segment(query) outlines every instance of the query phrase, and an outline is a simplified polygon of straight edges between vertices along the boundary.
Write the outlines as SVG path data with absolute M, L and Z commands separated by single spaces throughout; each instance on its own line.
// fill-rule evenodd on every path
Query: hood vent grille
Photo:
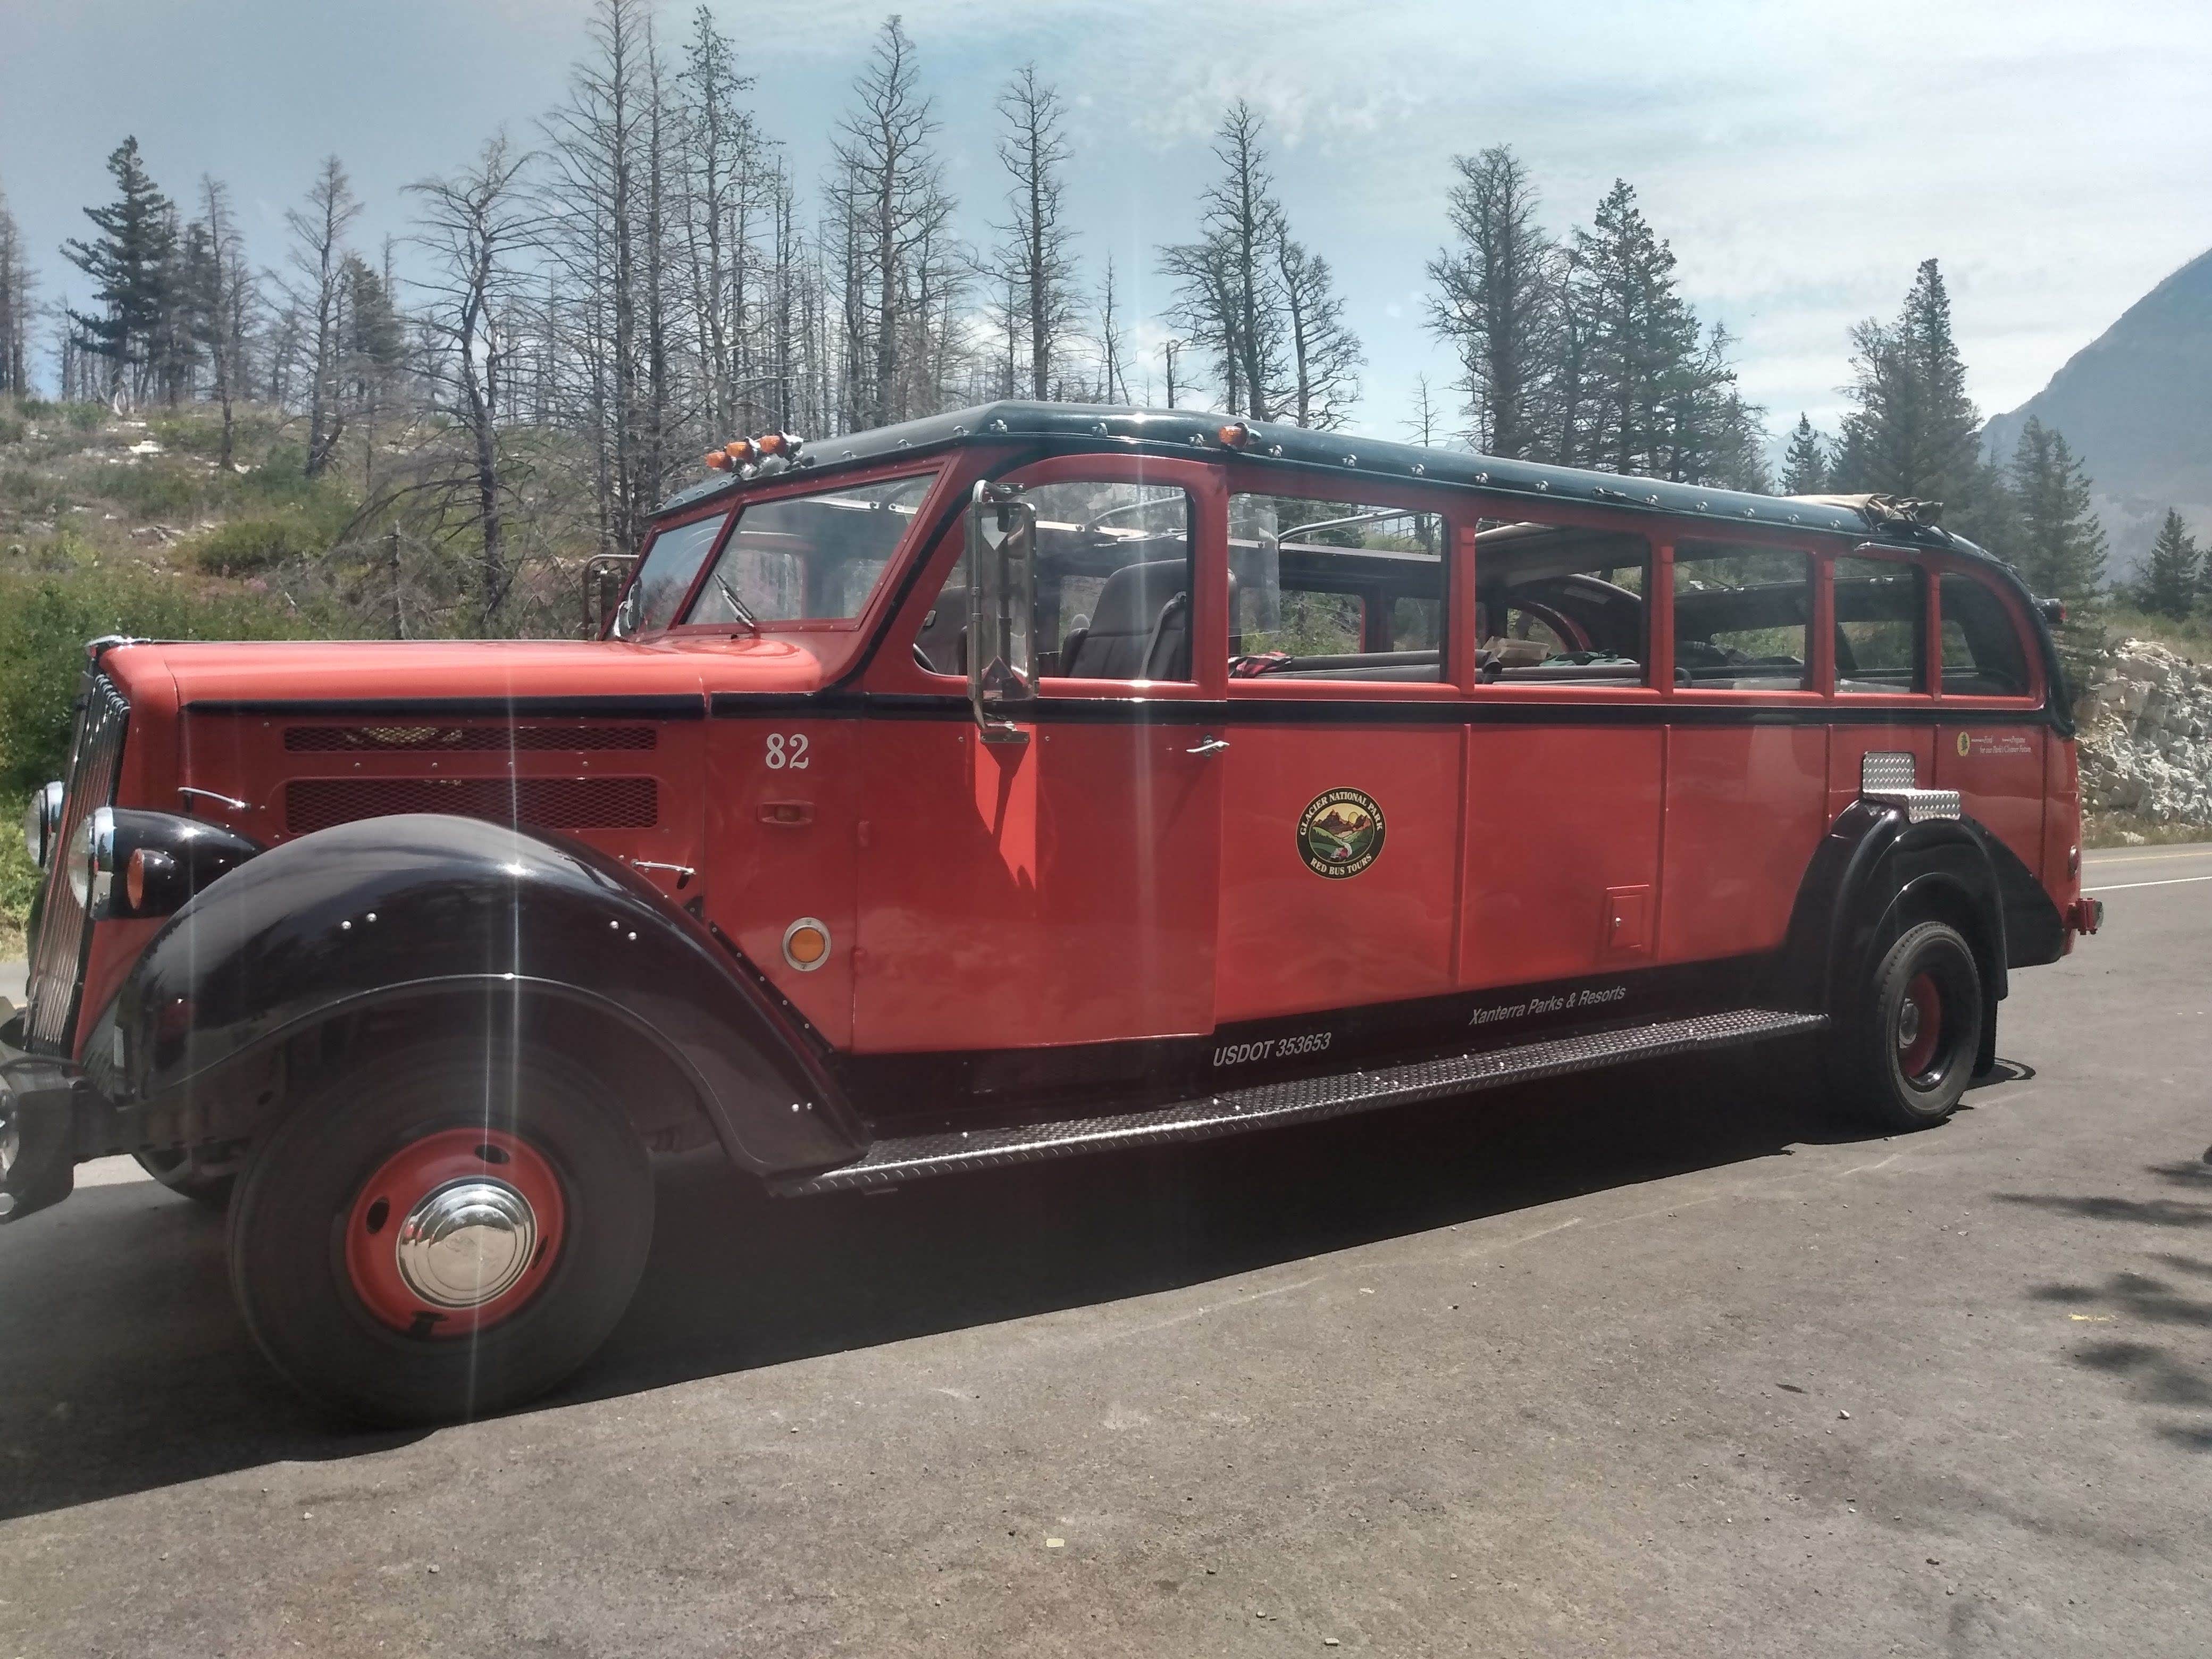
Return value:
M 357 820 L 402 813 L 443 813 L 534 828 L 568 830 L 638 830 L 653 828 L 658 822 L 657 782 L 651 777 L 608 778 L 354 779 L 292 781 L 285 788 L 285 819 L 288 834 L 301 835 Z
M 286 728 L 283 746 L 289 752 L 402 753 L 647 750 L 656 748 L 658 729 L 650 726 L 486 725 L 477 726 L 383 724 L 372 726 L 303 725 Z

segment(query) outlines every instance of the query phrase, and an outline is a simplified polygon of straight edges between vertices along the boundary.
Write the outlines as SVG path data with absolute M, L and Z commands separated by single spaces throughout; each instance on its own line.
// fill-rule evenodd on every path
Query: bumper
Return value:
M 51 1057 L 27 1054 L 5 1039 L 15 1029 L 12 1024 L 0 1031 L 0 1225 L 64 1200 L 72 1191 L 79 1115 L 93 1099 L 92 1089 L 75 1064 Z

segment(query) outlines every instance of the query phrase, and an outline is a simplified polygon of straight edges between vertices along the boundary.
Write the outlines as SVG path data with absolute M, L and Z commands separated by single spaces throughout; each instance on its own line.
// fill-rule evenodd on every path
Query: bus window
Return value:
M 1192 500 L 1182 487 L 1109 480 L 1073 480 L 1028 487 L 1022 496 L 1036 512 L 1037 526 L 1035 610 L 1031 622 L 1040 672 L 1046 678 L 1188 681 L 1192 673 L 1189 632 Z M 915 659 L 927 672 L 964 675 L 970 603 L 964 550 L 951 569 L 916 637 Z
M 1231 647 L 1240 676 L 1441 682 L 1445 579 L 1445 522 L 1438 514 L 1385 505 L 1237 493 L 1229 500 L 1230 556 L 1236 601 Z
M 738 521 L 709 572 L 685 621 L 693 623 L 842 620 L 857 617 L 911 525 L 934 477 L 926 474 L 758 501 L 741 507 Z
M 617 611 L 611 628 L 611 637 L 623 638 L 667 627 L 690 589 L 699 570 L 726 520 L 726 514 L 718 514 L 659 531 L 650 544 L 638 573 Z
M 1947 696 L 2023 696 L 2033 690 L 2026 654 L 2008 608 L 1988 586 L 1969 576 L 1947 574 L 1941 580 L 1939 599 L 1942 641 L 1942 690 Z
M 1484 520 L 1477 532 L 1475 626 L 1480 678 L 1486 684 L 1528 683 L 1562 686 L 1638 686 L 1649 684 L 1649 629 L 1645 596 L 1650 591 L 1650 544 L 1639 535 L 1536 522 Z
M 1926 613 L 1923 574 L 1917 566 L 1897 560 L 1838 556 L 1833 562 L 1836 690 L 1841 695 L 1907 694 L 1926 690 L 1923 669 Z
M 1703 690 L 1798 690 L 1805 688 L 1808 672 L 1811 605 L 1810 559 L 1804 553 L 1731 544 L 1684 542 L 1675 550 L 1674 589 L 1675 679 L 1678 685 Z

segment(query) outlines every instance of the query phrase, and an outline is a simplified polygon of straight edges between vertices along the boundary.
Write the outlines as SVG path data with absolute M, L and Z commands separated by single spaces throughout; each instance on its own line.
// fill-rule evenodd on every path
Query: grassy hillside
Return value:
M 220 423 L 204 410 L 121 421 L 100 406 L 0 401 L 0 958 L 17 955 L 34 877 L 15 830 L 29 792 L 64 766 L 69 718 L 86 639 L 113 632 L 173 638 L 283 637 L 353 632 L 344 611 L 305 577 L 356 513 L 356 495 L 342 480 L 307 481 L 277 421 L 251 414 L 240 423 L 234 466 L 219 467 Z

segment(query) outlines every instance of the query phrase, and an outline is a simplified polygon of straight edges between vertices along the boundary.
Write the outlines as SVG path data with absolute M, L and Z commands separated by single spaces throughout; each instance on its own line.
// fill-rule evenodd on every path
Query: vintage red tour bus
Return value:
M 810 1194 L 1351 1114 L 1649 1057 L 1798 1037 L 1824 1048 L 1823 1074 L 1887 1130 L 1939 1122 L 1993 1054 L 2009 971 L 2059 958 L 2100 914 L 2079 891 L 2079 799 L 2069 702 L 2045 616 L 2008 569 L 1906 501 L 1748 495 L 1174 412 L 1006 404 L 811 445 L 775 434 L 716 453 L 717 474 L 672 501 L 596 637 L 571 641 L 93 644 L 67 775 L 35 800 L 27 833 L 48 872 L 34 928 L 28 1004 L 0 1033 L 0 1213 L 15 1219 L 68 1194 L 76 1162 L 131 1152 L 178 1191 L 228 1207 L 234 1288 L 254 1335 L 295 1383 L 356 1414 L 422 1420 L 496 1408 L 550 1387 L 598 1346 L 632 1294 L 652 1231 L 652 1153 L 712 1146 L 776 1194 Z

